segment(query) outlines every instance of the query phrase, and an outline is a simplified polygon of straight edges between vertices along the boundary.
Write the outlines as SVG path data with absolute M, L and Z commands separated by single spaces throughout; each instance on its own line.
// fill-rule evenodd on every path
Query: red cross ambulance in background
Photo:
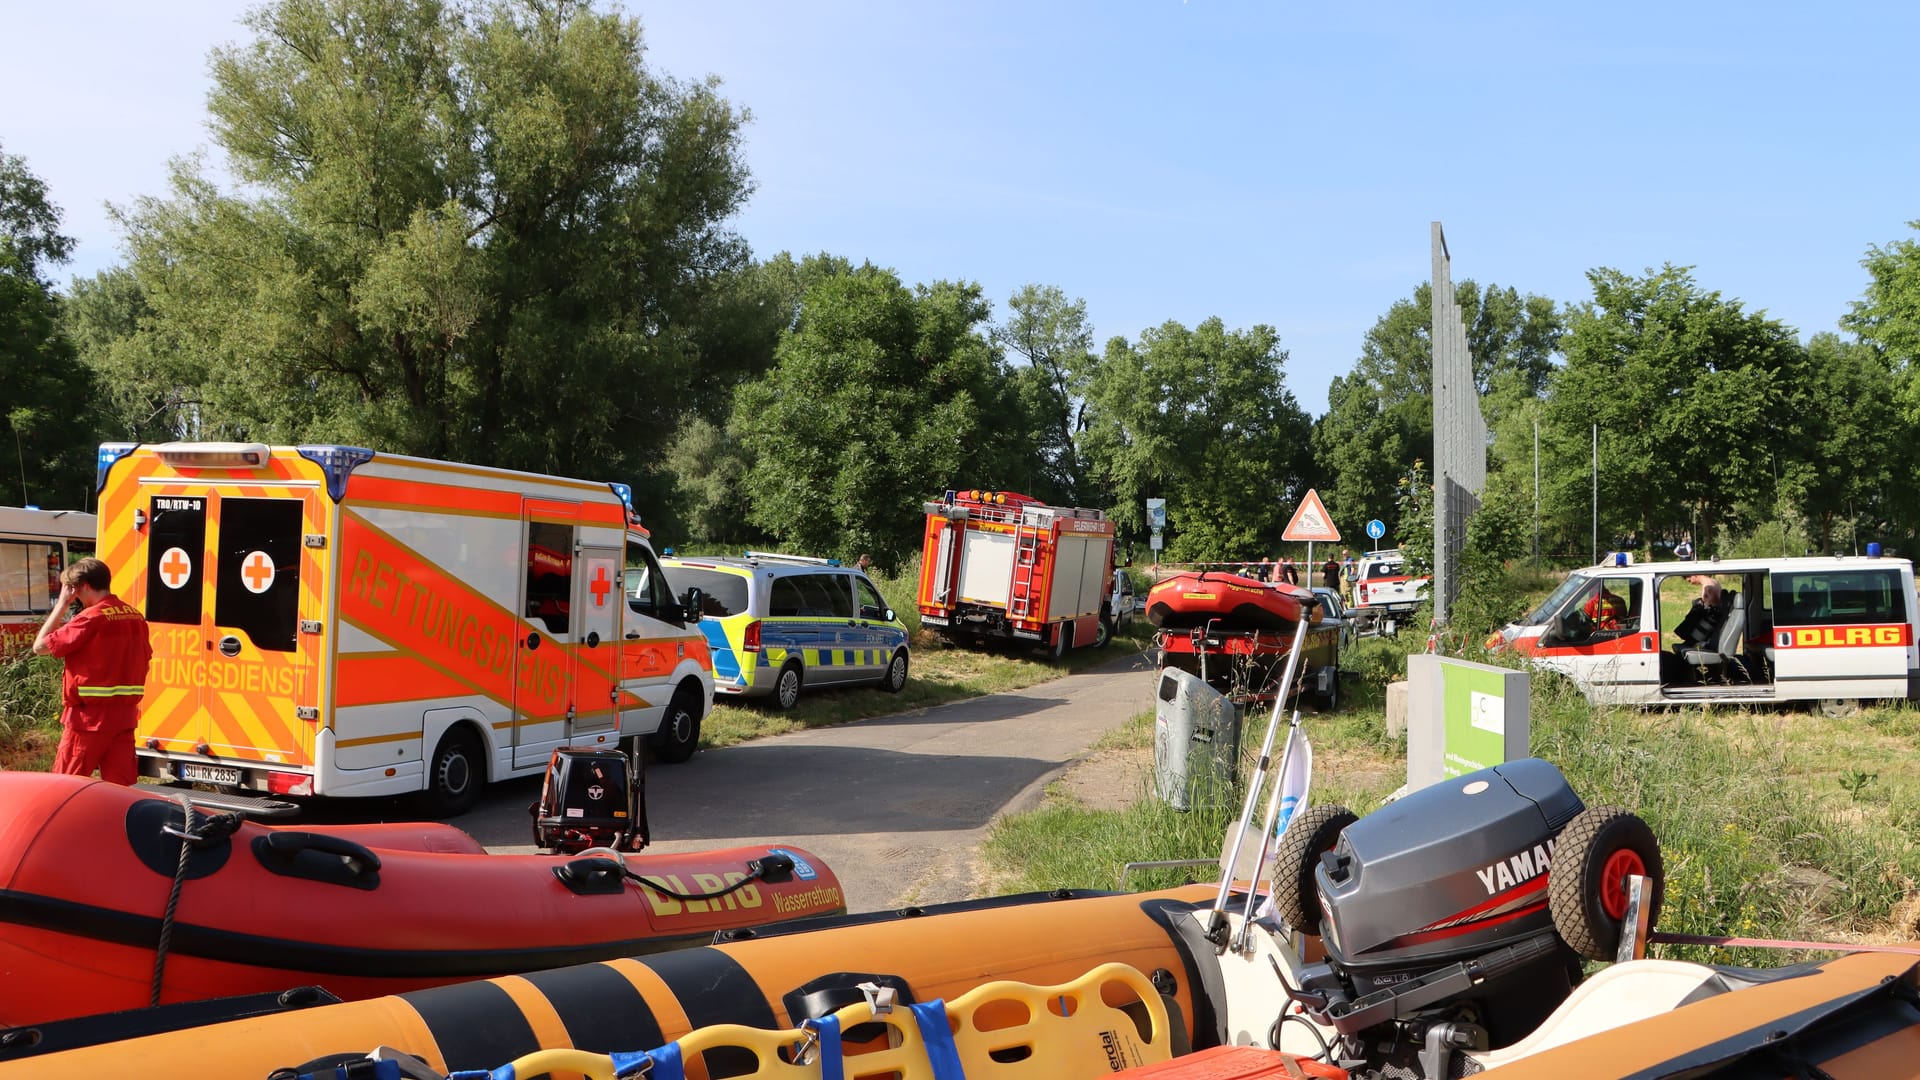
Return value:
M 554 748 L 650 738 L 656 757 L 675 762 L 692 755 L 712 691 L 707 645 L 667 587 L 625 487 L 385 454 L 353 447 L 171 442 L 152 446 L 108 444 L 99 451 L 100 554 L 114 570 L 114 592 L 146 614 L 155 646 L 136 741 L 144 775 L 266 793 L 348 796 L 426 791 L 444 813 L 470 807 L 485 781 L 542 773 Z

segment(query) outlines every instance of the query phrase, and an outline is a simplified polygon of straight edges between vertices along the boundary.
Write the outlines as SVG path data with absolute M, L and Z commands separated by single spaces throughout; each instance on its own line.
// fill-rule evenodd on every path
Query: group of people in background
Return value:
M 1202 563 L 1193 568 L 1203 571 L 1214 570 L 1239 574 L 1262 581 L 1304 586 L 1316 569 L 1319 575 L 1319 585 L 1338 591 L 1355 579 L 1358 571 L 1358 562 L 1348 549 L 1342 549 L 1338 557 L 1330 556 L 1316 567 L 1309 567 L 1304 560 L 1297 562 L 1288 556 L 1278 559 L 1264 558 L 1257 562 L 1231 563 Z

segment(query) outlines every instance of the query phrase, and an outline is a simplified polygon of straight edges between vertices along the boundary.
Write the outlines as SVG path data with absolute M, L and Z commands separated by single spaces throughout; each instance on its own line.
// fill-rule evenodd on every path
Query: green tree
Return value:
M 1871 277 L 1864 298 L 1853 303 L 1849 313 L 1840 323 L 1883 354 L 1896 369 L 1909 374 L 1920 361 L 1920 241 L 1905 239 L 1870 248 L 1862 262 Z M 1909 416 L 1920 416 L 1920 397 L 1908 397 Z M 1920 220 L 1908 222 L 1908 227 L 1920 231 Z
M 1004 364 L 984 333 L 991 308 L 976 284 L 943 282 L 910 290 L 891 272 L 866 265 L 850 273 L 823 277 L 807 289 L 796 327 L 780 343 L 775 365 L 765 378 L 739 387 L 728 432 L 752 462 L 744 481 L 751 523 L 809 553 L 851 555 L 868 552 L 883 566 L 894 565 L 917 548 L 922 526 L 921 503 L 949 487 L 1009 488 L 1022 480 Z
M 740 441 L 723 426 L 714 424 L 703 416 L 694 416 L 684 423 L 667 453 L 666 464 L 675 479 L 671 504 L 676 519 L 692 538 L 706 542 L 756 541 L 766 534 L 749 523 L 749 505 L 746 493 L 746 478 L 752 470 L 752 459 Z
M 59 232 L 60 211 L 49 199 L 45 183 L 28 169 L 25 159 L 0 151 L 0 448 L 13 467 L 0 470 L 10 481 L 0 484 L 0 491 L 18 492 L 20 501 L 52 508 L 83 508 L 90 505 L 97 428 L 92 379 L 59 329 L 60 305 L 45 276 L 52 266 L 67 261 L 74 242 Z
M 1328 411 L 1316 424 L 1312 439 L 1316 459 L 1326 475 L 1325 502 L 1340 521 L 1358 522 L 1377 517 L 1391 523 L 1390 536 L 1402 539 L 1408 530 L 1395 519 L 1397 481 L 1416 459 L 1432 460 L 1432 285 L 1423 282 L 1409 299 L 1397 300 L 1365 335 L 1360 358 L 1348 375 L 1336 378 L 1330 389 Z M 1564 322 L 1552 300 L 1495 285 L 1483 289 L 1470 279 L 1457 283 L 1455 289 L 1489 426 L 1497 427 L 1504 410 L 1519 408 L 1545 390 Z
M 1807 344 L 1808 375 L 1803 407 L 1797 409 L 1799 432 L 1791 459 L 1782 463 L 1782 492 L 1805 516 L 1808 535 L 1822 552 L 1832 552 L 1838 539 L 1853 540 L 1864 519 L 1868 538 L 1884 538 L 1892 528 L 1907 533 L 1912 527 L 1898 524 L 1912 505 L 1898 479 L 1909 475 L 1914 454 L 1908 434 L 1912 429 L 1895 401 L 1893 375 L 1881 352 L 1830 333 L 1816 334 Z
M 179 419 L 191 416 L 197 406 L 196 365 L 148 353 L 152 342 L 139 334 L 142 322 L 152 314 L 136 276 L 126 267 L 113 267 L 88 278 L 73 278 L 61 304 L 62 327 L 82 363 L 95 374 L 103 416 L 101 426 L 106 437 L 139 442 L 164 441 L 182 436 Z M 170 376 L 155 378 L 155 373 L 171 369 Z
M 1084 299 L 1068 300 L 1059 287 L 1029 284 L 1016 291 L 1009 300 L 1009 316 L 992 330 L 993 341 L 1019 362 L 1014 369 L 1015 390 L 1024 412 L 1035 421 L 1028 435 L 1031 451 L 1040 460 L 1039 483 L 1030 494 L 1050 502 L 1074 504 L 1085 498 L 1085 469 L 1075 439 L 1087 426 L 1086 388 L 1096 363 Z
M 1779 472 L 1804 441 L 1800 431 L 1806 388 L 1806 354 L 1791 329 L 1695 283 L 1688 269 L 1668 266 L 1638 278 L 1605 267 L 1588 272 L 1594 299 L 1574 309 L 1563 344 L 1567 358 L 1545 412 L 1551 436 L 1543 447 L 1554 482 L 1542 492 L 1562 522 L 1587 522 L 1590 424 L 1599 427 L 1601 547 L 1627 535 L 1644 547 L 1658 537 L 1711 536 L 1742 504 L 1773 505 L 1780 495 Z
M 1304 489 L 1302 480 L 1312 463 L 1308 445 L 1311 423 L 1284 382 L 1287 356 L 1271 326 L 1229 331 L 1217 317 L 1190 329 L 1173 320 L 1143 332 L 1137 345 L 1119 337 L 1112 339 L 1087 389 L 1089 424 L 1081 439 L 1094 479 L 1114 494 L 1113 516 L 1125 532 L 1144 533 L 1144 498 L 1166 497 L 1171 535 L 1167 557 L 1176 560 L 1256 557 L 1271 550 Z
M 733 303 L 745 246 L 722 226 L 750 190 L 738 139 L 745 116 L 718 96 L 716 83 L 681 84 L 646 69 L 639 22 L 574 0 L 277 0 L 249 16 L 254 41 L 213 54 L 212 133 L 241 189 L 224 193 L 192 161 L 177 164 L 168 197 L 143 199 L 123 214 L 137 282 L 151 310 L 129 346 L 112 350 L 118 374 L 145 382 L 127 396 L 174 406 L 164 425 L 195 435 L 360 442 L 384 449 L 601 478 L 644 473 L 693 401 L 694 374 L 723 339 L 700 336 L 702 318 Z

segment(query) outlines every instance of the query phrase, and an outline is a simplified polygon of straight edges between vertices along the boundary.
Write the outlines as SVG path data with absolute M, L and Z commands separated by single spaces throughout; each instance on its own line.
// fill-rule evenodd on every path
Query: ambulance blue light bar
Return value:
M 304 445 L 295 448 L 297 453 L 321 467 L 326 477 L 327 490 L 332 500 L 337 504 L 344 498 L 345 489 L 351 474 L 355 468 L 372 460 L 376 452 L 367 448 L 339 445 Z
M 131 442 L 102 443 L 98 450 L 96 470 L 96 495 L 103 490 L 109 473 L 113 465 L 136 449 L 139 444 Z

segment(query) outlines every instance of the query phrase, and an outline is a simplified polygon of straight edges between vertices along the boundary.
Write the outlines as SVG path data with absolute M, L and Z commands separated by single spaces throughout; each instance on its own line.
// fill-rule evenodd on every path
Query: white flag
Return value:
M 1294 725 L 1290 730 L 1284 754 L 1283 772 L 1279 780 L 1281 797 L 1280 806 L 1275 828 L 1276 845 L 1292 817 L 1307 808 L 1312 769 L 1312 751 L 1304 729 Z
M 1281 775 L 1278 779 L 1280 802 L 1276 820 L 1274 837 L 1265 866 L 1265 873 L 1269 878 L 1276 872 L 1280 841 L 1289 821 L 1307 808 L 1312 768 L 1312 751 L 1304 730 L 1296 725 L 1291 727 L 1285 748 Z M 1269 922 L 1276 920 L 1276 909 L 1270 888 L 1255 914 L 1257 919 Z

